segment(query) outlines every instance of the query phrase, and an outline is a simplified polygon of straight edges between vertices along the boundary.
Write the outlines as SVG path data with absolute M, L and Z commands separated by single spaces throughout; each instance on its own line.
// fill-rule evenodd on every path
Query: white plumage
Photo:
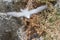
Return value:
M 12 0 L 3 0 L 3 2 L 7 1 L 8 2 L 12 2 Z
M 47 8 L 47 5 L 43 5 L 43 6 L 38 7 L 35 9 L 30 10 L 26 9 L 22 10 L 21 8 L 21 12 L 7 12 L 7 16 L 8 15 L 16 17 L 20 17 L 23 16 L 27 18 L 31 18 L 29 17 L 33 14 L 35 14 L 42 11 L 43 10 Z
M 23 16 L 27 18 L 30 18 L 30 15 L 33 14 L 40 12 L 48 7 L 46 6 L 48 5 L 44 5 L 42 6 L 41 6 L 35 9 L 28 11 L 28 9 L 27 9 L 22 10 L 21 8 L 21 12 L 8 12 L 7 15 L 14 16 L 15 17 L 19 17 Z

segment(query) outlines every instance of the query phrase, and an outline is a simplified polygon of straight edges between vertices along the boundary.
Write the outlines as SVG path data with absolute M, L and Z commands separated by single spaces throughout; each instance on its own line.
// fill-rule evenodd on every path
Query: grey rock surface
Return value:
M 6 15 L 0 15 L 0 40 L 18 40 L 17 33 L 16 33 L 18 29 L 20 26 L 20 25 L 16 19 Z

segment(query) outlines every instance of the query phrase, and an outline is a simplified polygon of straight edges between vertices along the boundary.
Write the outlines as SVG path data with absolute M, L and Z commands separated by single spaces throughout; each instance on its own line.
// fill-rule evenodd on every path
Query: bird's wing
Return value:
M 35 9 L 33 9 L 29 11 L 31 13 L 29 14 L 34 14 L 40 12 L 48 7 L 46 6 L 48 5 L 45 5 L 38 7 Z
M 0 15 L 6 15 L 6 13 L 1 13 L 0 11 Z
M 22 12 L 7 12 L 7 16 L 8 15 L 16 17 L 19 17 L 24 16 Z
M 48 7 L 46 6 L 48 5 L 44 5 L 39 7 L 38 8 L 30 10 L 31 11 L 26 10 L 22 10 L 22 12 L 8 12 L 7 15 L 14 16 L 15 17 L 19 17 L 23 16 L 29 18 L 30 18 L 30 15 L 33 14 L 40 12 Z

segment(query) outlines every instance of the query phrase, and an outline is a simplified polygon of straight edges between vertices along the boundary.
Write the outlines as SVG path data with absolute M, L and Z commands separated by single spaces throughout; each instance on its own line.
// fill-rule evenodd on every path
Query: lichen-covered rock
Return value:
M 19 24 L 17 20 L 9 16 L 5 15 L 0 15 L 0 40 L 16 40 L 14 39 L 18 40 L 17 35 L 17 30 L 22 24 L 21 23 Z M 21 25 L 20 26 L 20 24 L 21 24 Z
M 23 8 L 23 9 L 27 7 L 30 8 L 30 10 L 38 7 L 38 6 L 41 6 L 41 5 L 48 5 L 48 8 L 39 13 L 31 15 L 30 19 L 24 18 L 22 19 L 22 21 L 21 20 L 20 18 L 17 18 L 17 21 L 16 18 L 10 18 L 10 16 L 7 16 L 5 15 L 5 16 L 0 16 L 0 38 L 1 40 L 60 40 L 60 29 L 59 28 L 60 28 L 60 20 L 57 20 L 57 18 L 55 14 L 56 13 L 56 10 L 54 6 L 55 3 L 56 3 L 56 0 L 33 0 L 31 1 L 31 0 L 28 1 L 27 0 L 24 1 L 20 1 L 15 3 L 13 2 L 12 5 L 10 6 L 12 8 L 10 9 L 11 11 L 20 11 L 20 8 Z M 33 3 L 29 5 L 28 3 L 30 2 L 30 3 Z M 22 21 L 24 22 L 24 24 L 22 24 Z M 22 5 L 22 3 L 24 4 Z M 32 2 L 32 1 L 34 1 Z M 31 6 L 30 5 L 31 5 Z M 57 21 L 56 20 L 57 20 Z

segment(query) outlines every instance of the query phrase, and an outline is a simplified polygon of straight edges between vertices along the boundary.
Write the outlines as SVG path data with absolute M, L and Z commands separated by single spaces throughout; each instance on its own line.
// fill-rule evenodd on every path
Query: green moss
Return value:
M 59 16 L 60 16 L 60 12 L 57 12 L 56 15 Z
M 49 22 L 53 23 L 51 22 L 53 22 L 55 21 L 51 18 L 50 17 Z

